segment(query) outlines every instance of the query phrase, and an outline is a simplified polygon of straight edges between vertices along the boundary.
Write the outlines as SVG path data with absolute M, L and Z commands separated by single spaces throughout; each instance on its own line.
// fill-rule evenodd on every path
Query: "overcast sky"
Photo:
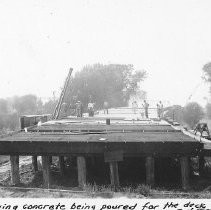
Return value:
M 187 101 L 189 96 L 193 94 L 192 100 L 196 100 L 203 104 L 208 96 L 208 86 L 201 83 L 202 69 L 203 65 L 211 60 L 211 0 L 206 0 L 174 0 L 93 0 L 58 1 L 52 0 L 30 0 L 22 1 L 0 0 L 0 98 L 33 93 L 40 97 L 51 97 L 54 90 L 59 92 L 70 67 L 77 71 L 87 64 L 100 63 L 107 64 L 112 63 L 133 64 L 137 70 L 145 69 L 148 73 L 148 77 L 142 87 L 147 91 L 149 99 L 168 101 L 172 104 L 179 104 L 184 105 Z

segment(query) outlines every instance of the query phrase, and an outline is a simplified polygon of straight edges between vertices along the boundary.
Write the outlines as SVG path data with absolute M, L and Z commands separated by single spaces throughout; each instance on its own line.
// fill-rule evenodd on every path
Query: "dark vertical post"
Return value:
M 52 165 L 53 159 L 53 157 L 51 156 L 49 156 L 49 161 L 50 165 Z
M 20 183 L 19 168 L 19 156 L 12 156 L 11 154 L 10 158 L 11 168 L 11 180 L 13 185 L 19 184 Z
M 203 155 L 200 155 L 199 158 L 199 174 L 202 178 L 204 176 L 204 172 L 205 160 Z
M 116 161 L 111 161 L 113 162 L 109 162 L 110 171 L 110 175 L 111 185 L 116 188 L 117 187 L 119 187 L 119 179 L 118 166 L 118 162 Z
M 59 161 L 60 173 L 63 177 L 65 169 L 64 160 L 64 156 L 59 156 Z
M 50 157 L 48 156 L 42 156 L 42 160 L 43 176 L 43 185 L 45 188 L 49 188 L 51 183 L 51 179 L 50 168 Z
M 77 161 L 78 177 L 78 181 L 79 187 L 83 187 L 82 188 L 86 185 L 86 162 L 85 157 L 81 156 L 79 156 L 77 157 Z
M 154 157 L 150 156 L 149 156 L 147 157 L 146 158 L 146 184 L 152 186 L 154 186 Z
M 106 121 L 106 125 L 110 125 L 110 119 L 107 118 Z
M 39 171 L 38 170 L 37 157 L 38 156 L 32 156 L 32 161 L 33 171 L 35 172 Z
M 189 165 L 189 161 L 188 157 L 184 156 L 182 157 L 180 157 L 181 173 L 181 177 L 182 187 L 185 191 L 186 190 L 189 188 L 189 178 L 190 174 Z

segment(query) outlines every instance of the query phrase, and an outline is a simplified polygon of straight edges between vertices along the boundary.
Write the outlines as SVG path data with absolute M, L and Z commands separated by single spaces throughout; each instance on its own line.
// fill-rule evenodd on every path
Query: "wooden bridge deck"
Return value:
M 102 155 L 109 164 L 111 175 L 111 181 L 112 185 L 119 185 L 118 170 L 118 161 L 123 161 L 123 158 L 129 156 L 136 157 L 143 156 L 146 160 L 146 180 L 147 184 L 153 185 L 154 181 L 154 158 L 163 156 L 180 158 L 182 178 L 182 183 L 184 190 L 188 185 L 188 178 L 189 174 L 188 169 L 188 157 L 197 155 L 201 151 L 203 144 L 199 141 L 185 134 L 178 129 L 176 129 L 165 121 L 161 121 L 149 119 L 141 119 L 140 116 L 132 115 L 129 117 L 113 116 L 99 116 L 92 118 L 70 118 L 54 121 L 49 121 L 40 125 L 31 126 L 25 129 L 22 125 L 22 131 L 14 134 L 5 136 L 0 138 L 0 155 L 11 155 L 12 179 L 13 183 L 19 183 L 18 155 L 30 155 L 34 156 L 34 168 L 36 168 L 36 155 L 42 155 L 44 185 L 49 187 L 50 183 L 50 156 L 59 156 L 61 171 L 64 167 L 64 156 L 72 155 L 77 157 L 78 175 L 79 186 L 83 186 L 86 182 L 86 157 Z M 110 124 L 106 124 L 106 118 L 110 118 Z M 31 125 L 28 118 L 27 125 Z
M 180 133 L 162 133 L 122 133 L 100 134 L 77 135 L 63 134 L 59 134 L 25 133 L 20 133 L 13 136 L 0 139 L 0 154 L 9 155 L 15 154 L 22 155 L 57 155 L 80 154 L 86 155 L 97 154 L 104 154 L 105 152 L 119 150 L 123 151 L 124 155 L 140 156 L 144 156 L 148 154 L 163 156 L 194 155 L 198 153 L 202 146 L 201 142 L 194 141 Z
M 171 125 L 165 122 L 122 120 L 111 120 L 111 125 L 106 125 L 105 119 L 94 119 L 66 119 L 58 121 L 52 121 L 44 123 L 39 126 L 33 126 L 27 129 L 27 133 L 23 131 L 7 137 L 0 138 L 0 154 L 47 154 L 87 154 L 96 154 L 103 153 L 109 150 L 123 150 L 125 154 L 143 155 L 151 153 L 154 155 L 174 155 L 183 154 L 194 155 L 200 150 L 202 146 L 200 142 L 184 134 L 179 130 L 174 129 Z

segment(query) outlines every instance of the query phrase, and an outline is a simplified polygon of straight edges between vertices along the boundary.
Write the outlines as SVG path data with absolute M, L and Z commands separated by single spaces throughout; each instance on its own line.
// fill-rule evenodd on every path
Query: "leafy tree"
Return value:
M 207 82 L 211 83 L 211 62 L 209 62 L 203 66 L 203 70 L 204 74 L 203 79 Z M 210 87 L 210 93 L 211 91 L 211 85 Z
M 9 112 L 8 107 L 8 101 L 5 99 L 0 99 L 0 114 L 7 114 Z
M 41 99 L 42 98 L 37 98 L 36 103 L 36 114 L 43 114 L 43 103 Z
M 209 120 L 210 118 L 211 120 L 211 103 L 207 103 L 205 108 L 206 110 L 206 114 Z
M 50 100 L 44 104 L 43 104 L 41 99 L 34 95 L 25 95 L 23 96 L 17 96 L 10 98 L 4 99 L 0 99 L 0 133 L 3 133 L 8 131 L 9 130 L 15 130 L 19 128 L 19 119 L 20 115 L 29 114 L 49 114 L 53 113 L 53 111 L 56 105 L 57 101 L 53 100 Z
M 166 107 L 164 110 L 164 117 L 169 117 L 175 121 L 181 124 L 183 123 L 183 107 L 179 105 L 172 105 L 174 106 Z
M 5 129 L 14 130 L 18 129 L 19 125 L 19 118 L 17 114 L 18 113 L 14 113 L 10 114 L 0 114 L 0 130 Z
M 84 67 L 81 71 L 76 73 L 73 79 L 72 79 L 65 98 L 65 102 L 69 104 L 69 103 L 73 103 L 73 96 L 82 102 L 85 107 L 88 103 L 90 96 L 95 103 L 97 108 L 102 108 L 105 101 L 109 102 L 109 105 L 114 107 L 123 106 L 127 105 L 129 98 L 134 94 L 135 94 L 139 87 L 140 82 L 144 80 L 146 76 L 146 71 L 135 71 L 133 65 L 129 65 L 111 64 L 107 65 L 99 64 L 95 64 L 93 65 L 89 65 Z
M 203 66 L 204 75 L 203 79 L 204 77 L 204 80 L 211 82 L 211 62 L 208 63 Z
M 199 104 L 195 102 L 190 102 L 192 103 L 188 103 L 184 108 L 183 114 L 183 118 L 184 122 L 186 122 L 191 128 L 195 128 L 193 127 L 202 119 L 204 114 L 203 109 Z
M 141 90 L 137 90 L 135 94 L 131 94 L 129 101 L 129 104 L 131 104 L 135 101 L 139 102 L 137 103 L 143 102 L 143 100 L 146 100 L 147 96 L 147 95 L 146 91 Z
M 25 95 L 20 97 L 17 97 L 17 96 L 13 98 L 13 106 L 15 110 L 16 110 L 18 114 L 38 114 L 39 107 L 41 102 L 40 99 L 37 98 L 37 96 L 30 94 L 29 95 Z
M 53 114 L 53 113 L 58 101 L 57 100 L 53 100 L 52 99 L 48 100 L 45 104 L 44 102 L 42 112 L 44 114 Z

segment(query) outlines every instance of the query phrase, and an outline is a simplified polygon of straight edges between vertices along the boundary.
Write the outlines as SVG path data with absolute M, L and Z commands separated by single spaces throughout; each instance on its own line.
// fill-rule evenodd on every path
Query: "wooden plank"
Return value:
M 51 179 L 50 166 L 50 156 L 42 156 L 42 161 L 43 177 L 43 186 L 46 188 L 50 188 L 51 183 Z
M 107 131 L 121 131 L 119 130 L 143 131 L 144 129 L 145 133 L 147 131 L 161 131 L 167 132 L 165 131 L 174 132 L 182 132 L 179 130 L 177 130 L 173 128 L 169 125 L 148 125 L 138 124 L 140 125 L 134 124 L 113 124 L 109 125 L 95 124 L 94 125 L 88 124 L 76 124 L 74 123 L 70 125 L 43 125 L 38 127 L 34 127 L 30 129 L 27 130 L 32 131 L 38 131 L 36 130 L 43 131 Z
M 119 187 L 119 179 L 118 166 L 118 162 L 111 162 L 109 163 L 110 171 L 110 176 L 111 186 L 115 188 L 115 189 Z
M 3 155 L 56 155 L 54 156 L 73 154 L 102 154 L 108 151 L 123 151 L 124 155 L 131 154 L 135 155 L 144 156 L 148 154 L 152 154 L 165 156 L 186 155 L 190 155 L 190 156 L 199 154 L 199 149 L 201 148 L 201 144 L 197 142 L 196 143 L 188 142 L 181 143 L 179 142 L 165 142 L 167 143 L 159 142 L 145 142 L 147 143 L 139 142 L 133 142 L 129 143 L 119 142 L 88 142 L 90 143 L 84 142 L 0 142 L 0 154 Z
M 200 142 L 182 133 L 151 133 L 143 132 L 145 133 L 133 132 L 129 133 L 119 132 L 121 133 L 96 134 L 82 135 L 84 134 L 78 135 L 74 135 L 62 133 L 56 134 L 48 134 L 34 133 L 30 134 L 26 133 L 16 134 L 16 135 L 3 138 L 0 138 L 0 142 L 5 141 L 14 141 L 12 142 L 21 141 L 31 141 L 29 142 L 36 141 L 34 142 L 41 141 L 57 141 L 62 142 L 60 141 L 77 142 L 104 142 L 99 140 L 103 138 L 107 141 L 112 142 L 118 142 L 122 141 L 127 142 L 161 142 L 159 141 L 166 142 Z
M 59 156 L 59 162 L 60 172 L 61 176 L 63 176 L 65 172 L 65 167 L 64 160 L 64 156 Z
M 20 183 L 19 167 L 19 156 L 15 155 L 17 156 L 10 156 L 11 170 L 11 181 L 13 185 L 16 185 Z
M 154 157 L 150 156 L 149 156 L 147 157 L 146 158 L 146 184 L 152 186 L 154 186 L 155 179 L 154 170 L 155 170 L 154 167 Z
M 105 152 L 104 155 L 104 161 L 107 162 L 122 161 L 123 161 L 123 151 L 112 151 L 108 152 Z
M 84 187 L 86 184 L 86 162 L 85 157 L 81 156 L 79 156 L 77 157 L 77 161 L 78 177 L 78 181 L 79 187 L 84 188 Z
M 39 171 L 38 170 L 37 157 L 38 156 L 32 156 L 32 163 L 33 171 L 35 172 Z
M 130 128 L 143 129 L 141 128 L 150 129 L 155 129 L 167 130 L 165 129 L 172 130 L 176 130 L 170 126 L 172 125 L 166 125 L 152 124 L 148 125 L 141 123 L 133 123 L 131 120 L 131 123 L 123 122 L 125 123 L 114 123 L 110 125 L 107 125 L 105 119 L 105 124 L 97 124 L 97 122 L 91 123 L 93 124 L 89 123 L 89 125 L 86 121 L 83 125 L 83 123 L 62 124 L 52 124 L 47 125 L 43 124 L 43 125 L 32 128 L 32 130 L 41 129 L 49 129 L 53 130 L 60 129 L 75 129 L 77 130 L 78 128 L 87 129 L 114 129 L 118 128 L 121 129 Z
M 189 188 L 189 178 L 190 174 L 189 163 L 189 158 L 186 156 L 182 156 L 184 157 L 180 157 L 181 173 L 181 177 L 182 187 L 184 190 L 188 190 Z

